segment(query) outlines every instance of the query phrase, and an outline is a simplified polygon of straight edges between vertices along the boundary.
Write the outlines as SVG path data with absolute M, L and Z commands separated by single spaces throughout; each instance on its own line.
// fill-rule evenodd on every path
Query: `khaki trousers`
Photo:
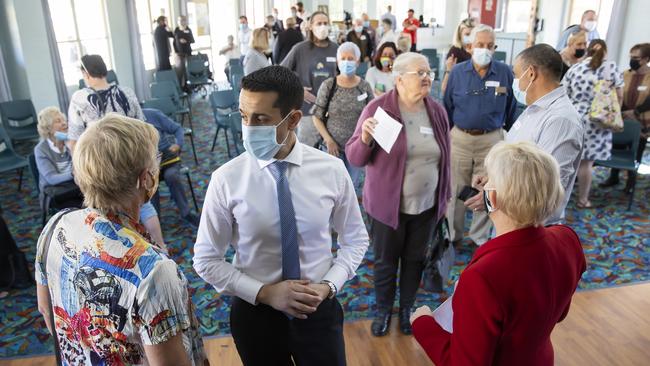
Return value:
M 447 212 L 447 216 L 450 223 L 450 231 L 452 242 L 463 239 L 466 208 L 461 200 L 456 198 L 464 186 L 471 186 L 475 176 L 485 176 L 484 159 L 491 148 L 496 144 L 504 139 L 504 133 L 502 128 L 483 135 L 473 136 L 453 127 L 450 133 L 451 139 L 451 173 L 452 179 L 451 183 L 452 197 Z M 478 211 L 473 213 L 469 236 L 478 246 L 484 244 L 489 238 L 492 225 L 486 211 Z

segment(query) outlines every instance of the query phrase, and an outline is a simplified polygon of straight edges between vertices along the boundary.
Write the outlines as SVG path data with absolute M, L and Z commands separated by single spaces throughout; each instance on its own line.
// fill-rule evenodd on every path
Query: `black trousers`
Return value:
M 427 241 L 434 227 L 435 207 L 417 215 L 399 214 L 399 223 L 396 230 L 374 219 L 372 221 L 371 231 L 375 258 L 374 271 L 374 276 L 377 306 L 379 312 L 392 311 L 396 291 L 397 273 L 399 268 L 400 308 L 409 308 L 413 306 L 424 268 Z
M 283 313 L 263 304 L 253 305 L 237 297 L 233 297 L 230 316 L 231 332 L 238 352 L 245 366 L 286 366 L 290 365 L 305 366 L 341 366 L 346 365 L 344 340 L 343 335 L 343 311 L 339 302 L 335 299 L 326 299 L 319 306 L 316 312 L 310 315 L 304 320 L 294 318 L 290 319 Z

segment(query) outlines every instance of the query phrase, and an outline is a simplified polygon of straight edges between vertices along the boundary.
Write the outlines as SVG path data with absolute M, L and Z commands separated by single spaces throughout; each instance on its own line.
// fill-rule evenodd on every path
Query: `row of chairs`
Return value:
M 226 142 L 226 147 L 229 158 L 233 157 L 230 145 L 229 132 L 232 137 L 236 155 L 238 155 L 244 150 L 241 137 L 241 115 L 238 109 L 238 101 L 237 96 L 238 92 L 234 89 L 221 90 L 215 91 L 211 93 L 209 99 L 216 125 L 216 131 L 213 140 L 211 151 L 214 151 L 219 133 L 223 130 Z
M 19 179 L 17 188 L 19 192 L 22 187 L 23 175 L 24 169 L 29 165 L 28 160 L 16 152 L 14 148 L 14 143 L 19 142 L 35 140 L 39 138 L 37 127 L 37 115 L 33 104 L 31 100 L 17 100 L 0 103 L 0 114 L 2 122 L 0 129 L 0 173 L 14 170 L 18 170 Z

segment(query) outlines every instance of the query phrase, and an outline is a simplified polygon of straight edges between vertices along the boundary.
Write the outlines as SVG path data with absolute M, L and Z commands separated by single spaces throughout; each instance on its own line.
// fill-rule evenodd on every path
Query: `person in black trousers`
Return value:
M 296 28 L 296 20 L 293 16 L 285 20 L 286 24 L 286 29 L 278 34 L 272 55 L 273 55 L 273 64 L 280 64 L 295 44 L 302 42 L 304 39 L 300 30 Z
M 0 298 L 4 297 L 8 294 L 2 292 L 11 288 L 16 289 L 24 289 L 33 285 L 33 280 L 26 261 L 25 255 L 17 246 L 1 214 L 2 210 L 0 207 Z
M 174 31 L 174 48 L 176 55 L 176 73 L 181 86 L 185 87 L 186 81 L 186 65 L 187 59 L 192 53 L 192 49 L 191 44 L 195 42 L 192 31 L 188 26 L 187 16 L 180 16 L 178 20 L 178 25 Z
M 169 29 L 167 25 L 167 20 L 165 16 L 159 16 L 156 21 L 158 25 L 154 31 L 154 44 L 156 52 L 156 62 L 158 71 L 165 70 L 169 70 L 172 68 L 169 60 L 170 54 L 169 38 L 174 38 L 174 34 Z

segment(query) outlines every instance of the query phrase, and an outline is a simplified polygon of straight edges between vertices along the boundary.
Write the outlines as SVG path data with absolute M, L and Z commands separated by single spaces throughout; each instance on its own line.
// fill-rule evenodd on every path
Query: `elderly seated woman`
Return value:
M 83 200 L 81 192 L 74 182 L 72 172 L 72 160 L 70 151 L 66 145 L 68 128 L 65 116 L 55 107 L 48 107 L 39 112 L 37 128 L 42 140 L 34 147 L 34 153 L 39 175 L 39 201 L 43 210 L 46 206 L 46 198 L 45 191 L 49 192 L 47 199 L 50 199 L 49 207 L 59 209 L 71 207 L 81 207 Z
M 36 271 L 38 307 L 51 334 L 57 337 L 59 354 L 63 364 L 89 365 L 96 364 L 203 365 L 207 362 L 188 288 L 188 281 L 173 260 L 154 244 L 145 229 L 137 220 L 142 204 L 150 200 L 158 185 L 159 164 L 157 150 L 158 134 L 154 127 L 144 122 L 112 113 L 89 126 L 79 139 L 74 152 L 75 179 L 84 195 L 85 209 L 61 212 L 50 219 L 37 243 L 35 267 Z
M 550 336 L 555 325 L 567 316 L 572 298 L 582 274 L 586 268 L 585 256 L 578 236 L 571 228 L 561 225 L 544 227 L 544 223 L 563 202 L 563 191 L 558 163 L 552 156 L 530 142 L 501 143 L 493 147 L 485 159 L 487 181 L 482 190 L 485 208 L 496 229 L 496 237 L 478 248 L 466 268 L 462 271 L 452 298 L 453 319 L 451 324 L 445 321 L 438 322 L 428 307 L 421 307 L 412 316 L 414 336 L 436 365 L 520 365 L 553 366 L 553 349 Z
M 422 275 L 428 238 L 435 225 L 444 215 L 450 196 L 450 148 L 449 123 L 444 108 L 429 96 L 433 77 L 427 58 L 420 54 L 408 52 L 397 57 L 392 66 L 395 88 L 372 100 L 366 107 L 360 117 L 354 134 L 347 143 L 345 152 L 352 165 L 366 168 L 366 177 L 363 192 L 363 205 L 372 220 L 371 235 L 373 240 L 375 260 L 374 281 L 377 305 L 377 314 L 371 326 L 373 336 L 382 336 L 388 333 L 395 298 L 399 271 L 399 328 L 404 335 L 412 333 L 409 318 Z M 373 116 L 380 107 L 391 117 L 403 125 L 389 154 L 374 141 L 373 134 L 378 122 Z

